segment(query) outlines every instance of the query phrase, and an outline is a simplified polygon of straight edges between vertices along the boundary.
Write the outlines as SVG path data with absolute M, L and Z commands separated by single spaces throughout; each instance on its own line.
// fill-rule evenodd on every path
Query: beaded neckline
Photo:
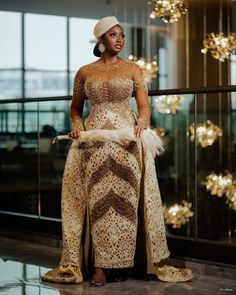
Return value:
M 130 64 L 130 62 L 126 61 L 123 62 L 118 64 L 110 64 L 100 63 L 94 62 L 90 64 L 90 67 L 95 68 L 102 71 L 107 71 L 107 72 L 115 70 L 113 69 L 118 69 L 129 66 Z

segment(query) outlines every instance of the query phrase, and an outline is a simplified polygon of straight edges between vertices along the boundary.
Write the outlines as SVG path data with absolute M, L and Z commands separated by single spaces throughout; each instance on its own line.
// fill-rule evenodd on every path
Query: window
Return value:
M 70 71 L 77 71 L 78 68 L 95 60 L 97 58 L 93 54 L 93 49 L 96 43 L 96 40 L 92 32 L 97 20 L 92 19 L 72 18 L 70 20 Z
M 57 16 L 49 16 L 33 14 L 25 14 L 25 66 L 26 70 L 60 70 L 65 71 L 67 67 L 66 66 L 66 18 Z
M 0 38 L 1 42 L 0 51 L 0 99 L 4 99 L 19 98 L 22 96 L 22 86 L 21 63 L 22 48 L 21 27 L 21 13 L 10 12 L 0 11 Z
M 95 24 L 96 24 L 97 20 L 92 19 L 74 18 L 70 18 L 70 50 L 69 54 L 70 58 L 70 63 L 69 67 L 70 73 L 70 94 L 72 94 L 73 86 L 73 81 L 75 74 L 81 66 L 92 62 L 97 58 L 93 54 L 93 49 L 96 43 L 96 40 L 92 32 Z
M 66 25 L 66 18 L 64 17 L 39 15 L 35 14 L 26 14 L 25 19 L 25 67 L 26 71 L 25 80 L 25 97 L 54 96 L 62 96 L 67 94 L 67 75 L 66 70 L 67 70 Z
M 0 38 L 1 42 L 0 51 L 0 69 L 19 69 L 21 66 L 21 13 L 10 12 L 6 12 L 0 11 Z

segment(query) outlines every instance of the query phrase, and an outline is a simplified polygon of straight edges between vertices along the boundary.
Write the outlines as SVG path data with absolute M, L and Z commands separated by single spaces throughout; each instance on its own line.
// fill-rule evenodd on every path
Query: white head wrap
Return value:
M 111 28 L 116 25 L 120 23 L 119 22 L 116 18 L 115 16 L 107 16 L 98 21 L 94 28 L 94 32 L 93 32 L 96 39 L 97 39 L 105 33 Z

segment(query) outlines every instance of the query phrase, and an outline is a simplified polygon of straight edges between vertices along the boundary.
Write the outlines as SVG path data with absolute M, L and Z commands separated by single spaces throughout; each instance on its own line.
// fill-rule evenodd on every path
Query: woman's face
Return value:
M 104 38 L 101 41 L 105 46 L 107 52 L 109 52 L 113 55 L 115 55 L 119 53 L 122 49 L 124 45 L 124 34 L 123 29 L 118 25 L 116 25 L 110 29 L 104 34 Z

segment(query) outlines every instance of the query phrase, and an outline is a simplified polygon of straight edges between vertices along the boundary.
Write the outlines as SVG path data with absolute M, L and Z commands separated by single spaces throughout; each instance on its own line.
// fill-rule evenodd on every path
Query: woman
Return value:
M 190 269 L 179 269 L 165 265 L 165 259 L 170 255 L 166 242 L 165 231 L 162 213 L 162 207 L 153 157 L 149 150 L 139 140 L 124 141 L 120 143 L 100 140 L 81 142 L 74 140 L 69 152 L 63 177 L 62 200 L 63 251 L 60 266 L 44 275 L 42 280 L 60 283 L 80 283 L 84 280 L 81 271 L 81 265 L 88 264 L 89 250 L 89 231 L 92 236 L 93 260 L 95 272 L 89 285 L 97 287 L 103 286 L 107 280 L 107 269 L 126 269 L 134 266 L 134 259 L 136 248 L 136 239 L 138 227 L 138 204 L 143 212 L 145 235 L 144 240 L 147 268 L 147 273 L 154 273 L 162 281 L 187 281 L 193 277 Z M 73 97 L 71 107 L 71 116 L 73 129 L 69 134 L 70 138 L 75 139 L 79 138 L 81 130 L 119 130 L 132 126 L 137 139 L 141 136 L 143 131 L 148 128 L 149 121 L 151 114 L 148 98 L 147 86 L 143 79 L 142 72 L 136 64 L 122 59 L 118 56 L 124 45 L 124 31 L 117 20 L 113 15 L 102 19 L 95 25 L 94 32 L 97 42 L 93 53 L 101 58 L 97 61 L 82 67 L 75 76 Z M 83 106 L 85 97 L 89 99 L 91 106 L 91 111 L 89 117 L 82 121 Z M 130 106 L 130 99 L 134 92 L 138 110 L 138 117 Z M 83 232 L 85 226 L 87 234 L 85 240 L 85 246 L 81 248 Z

